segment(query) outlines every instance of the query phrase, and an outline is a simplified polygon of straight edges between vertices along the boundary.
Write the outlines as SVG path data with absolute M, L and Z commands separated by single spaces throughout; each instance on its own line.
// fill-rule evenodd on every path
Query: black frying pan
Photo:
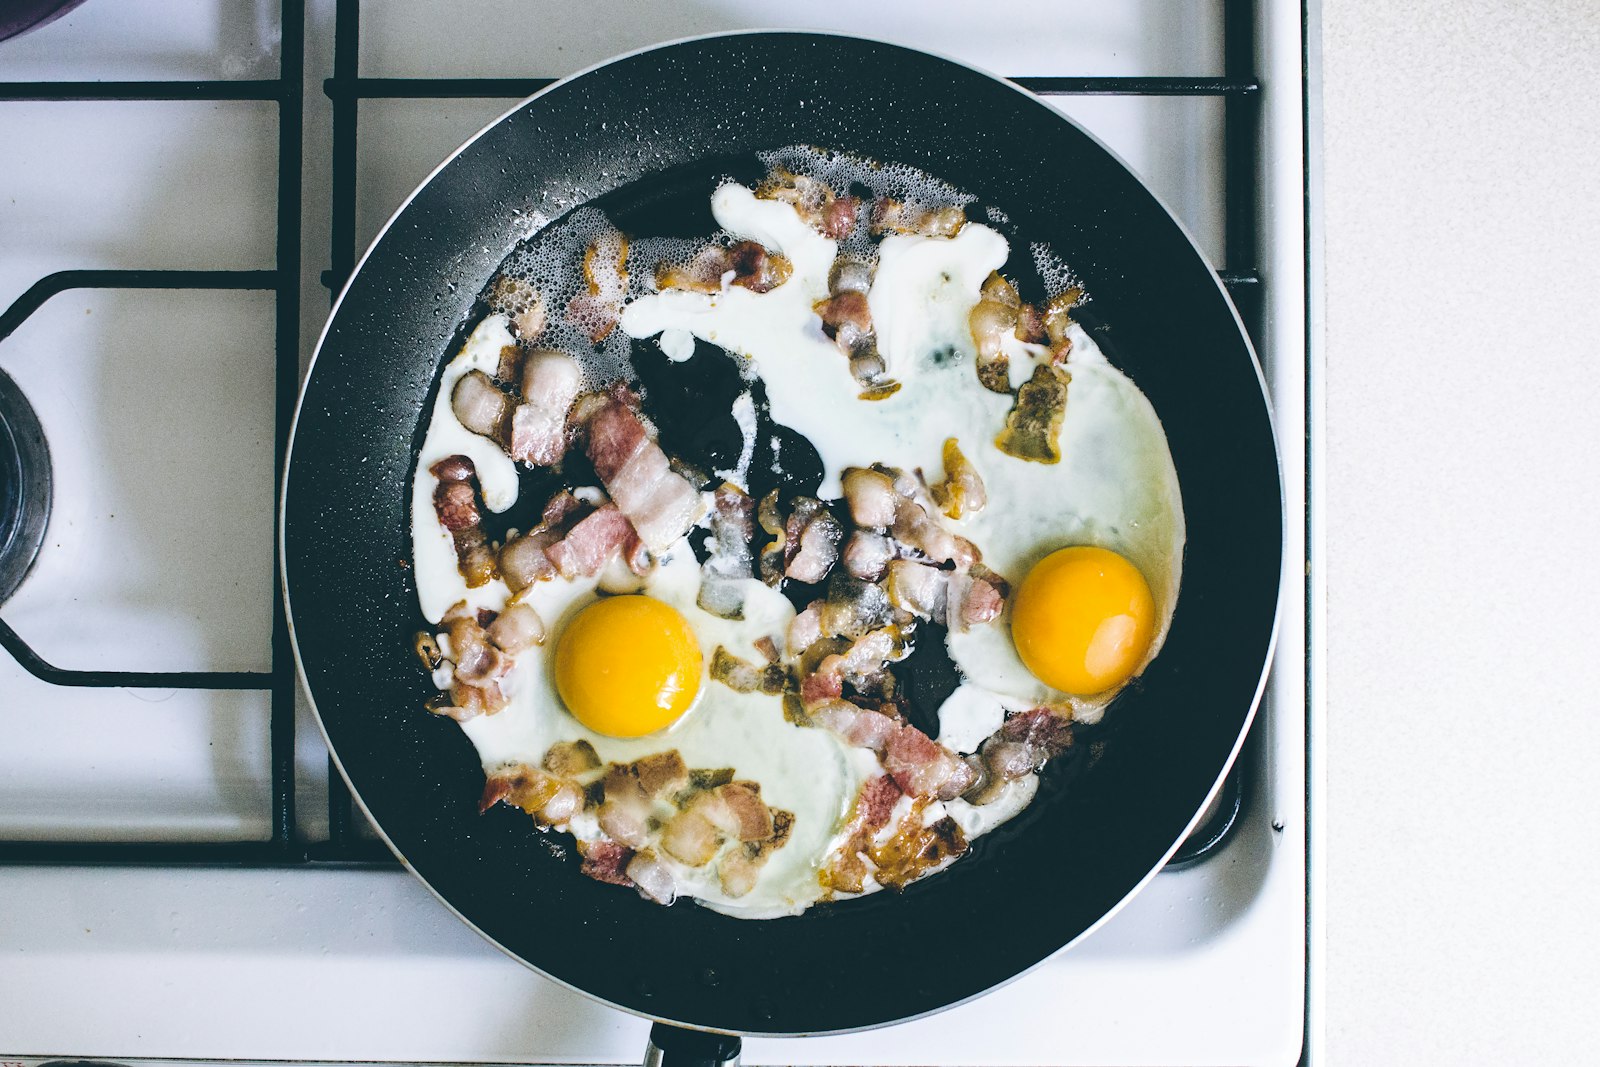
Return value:
M 1256 360 L 1217 279 L 1171 216 L 1109 152 L 1049 107 L 996 78 L 915 51 L 841 36 L 763 32 L 693 40 L 630 55 L 548 88 L 486 129 L 437 172 L 393 219 L 341 296 L 299 406 L 283 503 L 283 565 L 297 654 L 324 730 L 349 785 L 394 849 L 450 908 L 510 954 L 558 981 L 628 1011 L 696 1028 L 773 1035 L 832 1033 L 914 1018 L 978 995 L 1022 973 L 1108 916 L 1172 851 L 1235 755 L 1260 692 L 1274 630 L 1281 552 L 1281 501 L 1274 441 Z M 476 812 L 482 773 L 473 748 L 454 723 L 421 710 L 432 690 L 408 646 L 421 621 L 409 572 L 409 479 L 438 368 L 474 311 L 474 298 L 536 214 L 553 219 L 583 201 L 638 208 L 709 194 L 716 175 L 753 162 L 755 152 L 802 142 L 923 168 L 1006 212 L 1017 252 L 1030 240 L 1047 241 L 1084 279 L 1108 354 L 1148 395 L 1164 423 L 1178 471 L 1189 530 L 1182 590 L 1166 648 L 1110 711 L 1102 756 L 1051 764 L 1036 803 L 940 875 L 911 886 L 773 921 L 733 920 L 685 901 L 667 909 L 586 878 L 517 811 Z

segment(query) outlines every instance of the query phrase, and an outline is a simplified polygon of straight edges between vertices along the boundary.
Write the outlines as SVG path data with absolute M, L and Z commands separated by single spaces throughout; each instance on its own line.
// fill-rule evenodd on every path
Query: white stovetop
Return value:
M 0 869 L 0 1056 L 589 1062 L 636 1062 L 646 1024 L 564 990 L 503 958 L 440 908 L 419 884 L 401 872 Z M 58 508 L 39 567 L 3 615 L 46 656 L 64 666 L 263 670 L 266 664 L 271 502 L 270 297 L 215 293 L 195 306 L 158 293 L 60 296 L 0 347 L 0 361 L 36 403 L 58 455 Z M 794 1043 L 748 1041 L 749 1063 L 1293 1063 L 1299 1054 L 1304 1000 L 1304 635 L 1300 577 L 1304 396 L 1300 298 L 1299 21 L 1286 6 L 1266 5 L 1268 146 L 1266 279 L 1275 300 L 1267 351 L 1289 492 L 1289 576 L 1274 684 L 1259 726 L 1253 814 L 1220 855 L 1188 871 L 1165 873 L 1086 942 L 989 997 L 930 1019 L 872 1033 Z M 275 133 L 270 104 L 0 104 L 0 237 L 0 306 L 50 270 L 90 266 L 255 268 L 270 265 Z M 0 662 L 0 836 L 215 837 L 266 833 L 265 700 L 256 694 L 53 690 Z M 910 2 L 855 12 L 839 1 L 830 24 L 940 50 L 1016 74 L 1213 72 L 1219 20 L 1214 4 L 1129 4 L 1108 15 L 990 4 L 983 32 L 927 20 Z M 367 4 L 362 59 L 365 74 L 556 75 L 646 40 L 752 24 L 732 0 L 681 10 L 588 4 L 585 21 L 532 25 L 526 8 L 487 0 L 481 6 L 527 35 L 459 33 L 460 19 L 423 4 Z M 146 0 L 98 1 L 31 37 L 0 45 L 0 78 L 272 77 L 274 18 L 222 1 L 222 15 Z M 1215 101 L 1088 99 L 1064 105 L 1148 177 L 1215 256 L 1218 159 L 1188 146 L 1218 142 L 1220 108 Z M 433 163 L 505 105 L 503 101 L 363 104 L 359 234 L 368 235 Z M 310 4 L 306 132 L 306 355 L 325 296 L 315 283 L 326 253 L 328 109 L 319 87 L 331 64 L 331 2 Z M 325 754 L 303 709 L 299 747 L 301 832 L 321 835 Z M 185 359 L 187 377 L 156 380 L 137 371 L 144 360 Z

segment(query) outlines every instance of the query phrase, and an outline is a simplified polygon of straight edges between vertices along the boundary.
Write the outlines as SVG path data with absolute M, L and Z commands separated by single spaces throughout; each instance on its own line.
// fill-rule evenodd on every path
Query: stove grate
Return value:
M 0 101 L 272 100 L 278 105 L 279 145 L 276 264 L 273 270 L 68 270 L 42 278 L 0 315 L 0 343 L 54 295 L 78 288 L 254 289 L 274 291 L 276 299 L 275 484 L 280 482 L 299 378 L 303 99 L 305 0 L 281 0 L 282 54 L 278 78 L 243 81 L 0 82 Z M 0 619 L 0 647 L 40 680 L 63 686 L 270 690 L 272 836 L 266 840 L 200 843 L 29 841 L 0 842 L 0 864 L 127 864 L 274 867 L 322 864 L 394 864 L 385 846 L 357 833 L 350 794 L 329 761 L 328 841 L 305 840 L 295 829 L 294 706 L 296 679 L 275 564 L 271 671 L 267 672 L 127 672 L 64 670 L 46 662 Z M 1016 83 L 1042 96 L 1095 95 L 1219 97 L 1223 102 L 1223 206 L 1225 263 L 1220 275 L 1253 338 L 1261 338 L 1262 283 L 1255 265 L 1258 248 L 1259 82 L 1254 73 L 1256 0 L 1223 0 L 1224 70 L 1220 77 L 1016 77 Z M 336 0 L 334 73 L 322 86 L 333 106 L 331 266 L 320 277 L 331 295 L 339 292 L 355 264 L 357 112 L 365 99 L 520 99 L 552 83 L 552 78 L 374 78 L 358 73 L 361 0 Z M 1194 862 L 1224 841 L 1242 808 L 1247 759 L 1239 760 L 1204 822 L 1174 856 L 1173 864 Z

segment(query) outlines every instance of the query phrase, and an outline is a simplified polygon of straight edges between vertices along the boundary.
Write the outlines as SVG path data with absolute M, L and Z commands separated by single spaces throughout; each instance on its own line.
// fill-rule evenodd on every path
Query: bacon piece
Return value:
M 508 702 L 496 679 L 474 685 L 455 679 L 449 688 L 449 705 L 430 705 L 430 710 L 460 722 L 482 715 L 494 714 L 504 709 Z
M 888 737 L 883 754 L 883 764 L 900 788 L 909 795 L 920 797 L 934 796 L 942 800 L 955 799 L 975 781 L 976 775 L 966 763 L 922 732 L 909 724 L 901 724 L 898 730 Z
M 545 770 L 557 776 L 571 778 L 596 769 L 600 766 L 598 755 L 593 747 L 588 741 L 580 739 L 576 741 L 561 741 L 554 744 L 546 753 L 542 762 Z
M 568 322 L 584 330 L 591 342 L 599 344 L 611 333 L 620 319 L 622 303 L 587 293 L 580 292 L 569 301 L 566 311 L 566 318 Z
M 860 398 L 866 400 L 881 400 L 899 390 L 900 384 L 887 377 L 887 366 L 878 349 L 866 291 L 852 287 L 841 289 L 813 306 L 821 322 L 823 331 L 848 358 L 851 372 L 863 389 Z M 842 273 L 839 280 L 853 283 L 854 279 Z
M 426 670 L 430 672 L 437 670 L 443 661 L 442 653 L 433 634 L 424 630 L 416 633 L 413 638 L 413 649 Z
M 800 685 L 800 696 L 803 703 L 808 707 L 839 699 L 842 695 L 843 679 L 841 675 L 815 673 L 802 677 Z
M 850 819 L 846 825 L 847 841 L 837 852 L 823 879 L 835 891 L 857 893 L 864 891 L 867 871 L 865 855 L 871 848 L 874 836 L 888 823 L 896 805 L 903 794 L 890 775 L 879 775 L 864 782 L 855 799 Z
M 821 621 L 821 608 L 820 603 L 814 602 L 796 615 L 789 625 L 786 637 L 786 647 L 788 655 L 792 658 L 797 658 L 808 648 L 822 638 Z
M 853 233 L 857 225 L 857 218 L 861 202 L 859 198 L 852 195 L 837 198 L 820 211 L 819 217 L 815 224 L 823 235 L 835 240 L 842 240 Z
M 644 897 L 662 905 L 670 905 L 675 900 L 677 893 L 676 881 L 669 867 L 661 861 L 653 850 L 645 848 L 634 855 L 625 868 L 626 875 Z
M 729 250 L 729 261 L 734 274 L 731 284 L 759 293 L 766 293 L 784 283 L 792 272 L 792 266 L 785 257 L 768 251 L 765 247 L 753 241 L 743 240 L 732 245 Z
M 588 454 L 602 483 L 620 510 L 632 522 L 645 546 L 658 553 L 666 550 L 690 529 L 703 510 L 699 493 L 689 481 L 670 469 L 665 454 L 653 440 L 631 404 L 614 394 L 599 404 L 588 417 Z
M 597 819 L 600 829 L 611 838 L 635 848 L 642 848 L 649 842 L 649 836 L 646 812 L 640 808 L 621 803 L 606 801 L 600 805 L 597 811 Z
M 598 343 L 607 337 L 620 317 L 622 304 L 626 297 L 628 288 L 628 273 L 625 266 L 629 248 L 627 240 L 620 232 L 613 229 L 601 234 L 592 240 L 584 252 L 582 270 L 588 291 L 577 294 L 568 304 L 567 320 L 585 329 L 593 342 Z
M 514 654 L 543 643 L 545 636 L 545 626 L 537 613 L 527 604 L 518 603 L 510 605 L 495 618 L 486 629 L 489 640 L 505 652 Z
M 648 802 L 690 783 L 690 773 L 678 751 L 673 749 L 662 753 L 648 755 L 628 764 L 610 764 L 602 780 L 605 800 L 631 804 Z
M 696 795 L 688 810 L 697 811 L 721 832 L 740 842 L 763 841 L 773 836 L 774 826 L 772 812 L 761 799 L 759 783 L 735 781 Z
M 898 630 L 886 627 L 868 633 L 852 642 L 844 652 L 825 657 L 816 672 L 823 675 L 833 675 L 849 680 L 866 676 L 878 672 L 903 646 Z
M 481 526 L 481 513 L 475 467 L 469 457 L 454 455 L 435 463 L 429 470 L 438 480 L 434 495 L 436 516 L 442 527 L 450 533 L 457 555 L 459 571 L 465 579 L 468 588 L 479 588 L 497 576 L 497 559 Z
M 546 326 L 547 315 L 544 297 L 523 278 L 501 274 L 495 278 L 489 294 L 488 303 L 493 311 L 507 315 L 519 338 L 525 343 L 532 343 L 542 334 Z
M 848 468 L 842 474 L 843 489 L 853 522 L 860 528 L 885 529 L 894 523 L 899 501 L 893 479 L 880 471 L 862 468 Z
M 733 271 L 729 249 L 721 244 L 710 244 L 702 247 L 686 265 L 663 263 L 657 266 L 654 282 L 657 290 L 679 289 L 705 293 L 715 293 L 721 291 L 724 276 Z
M 652 799 L 681 788 L 689 783 L 689 772 L 679 750 L 673 749 L 666 752 L 643 756 L 629 766 L 645 796 Z
M 895 607 L 921 618 L 944 621 L 947 615 L 951 573 L 930 565 L 910 560 L 895 560 L 888 565 L 885 585 L 889 599 Z
M 807 583 L 821 582 L 838 558 L 843 531 L 837 520 L 820 502 L 808 497 L 796 499 L 794 509 L 786 523 L 785 551 L 788 556 L 784 571 L 785 576 Z
M 728 482 L 723 482 L 714 492 L 710 523 L 709 556 L 702 569 L 702 581 L 697 601 L 698 607 L 722 618 L 739 619 L 743 617 L 744 583 L 752 574 L 755 503 L 744 491 Z
M 579 391 L 582 373 L 576 361 L 566 353 L 554 350 L 539 350 L 529 354 L 524 363 L 521 382 L 524 401 L 511 413 L 506 446 L 511 458 L 537 466 L 554 466 L 562 459 L 568 443 L 568 413 Z
M 881 197 L 873 203 L 869 218 L 869 230 L 875 235 L 890 233 L 939 237 L 953 237 L 965 224 L 965 213 L 961 208 L 953 206 L 932 208 L 913 202 L 907 202 L 888 197 Z
M 782 168 L 775 168 L 755 190 L 756 197 L 789 203 L 805 222 L 829 238 L 840 240 L 850 235 L 856 227 L 856 216 L 860 206 L 859 198 L 852 196 L 840 196 L 826 183 L 806 175 L 796 174 Z
M 478 370 L 470 370 L 458 379 L 451 393 L 452 412 L 463 427 L 473 433 L 499 441 L 503 440 L 504 430 L 514 402 L 489 376 Z
M 660 836 L 660 847 L 670 856 L 691 867 L 703 866 L 712 860 L 723 843 L 722 836 L 715 825 L 699 811 L 689 810 L 680 813 L 667 823 Z
M 568 579 L 597 575 L 612 556 L 621 552 L 632 568 L 635 562 L 647 563 L 647 559 L 642 559 L 638 549 L 638 537 L 632 525 L 614 504 L 606 504 L 579 520 L 562 538 L 544 549 L 545 556 L 561 576 Z
M 634 884 L 626 872 L 635 854 L 633 849 L 615 842 L 603 841 L 579 842 L 578 846 L 583 859 L 580 869 L 583 874 L 600 882 L 621 886 L 630 886 Z
M 855 289 L 845 289 L 816 304 L 814 308 L 820 319 L 823 333 L 848 354 L 861 342 L 872 337 L 874 332 L 870 308 L 866 293 Z
M 1030 379 L 1018 390 L 1012 409 L 1007 415 L 1005 425 L 995 440 L 996 447 L 1013 457 L 1045 464 L 1060 462 L 1059 436 L 1067 401 L 1070 373 L 1062 367 L 1041 363 L 1036 366 Z
M 450 657 L 454 664 L 454 676 L 457 681 L 471 685 L 478 685 L 504 677 L 512 667 L 512 660 L 492 642 L 489 634 L 479 622 L 475 613 L 468 610 L 465 601 L 460 601 L 451 607 L 441 619 L 441 627 L 450 640 Z
M 844 493 L 855 525 L 864 529 L 877 530 L 889 529 L 895 541 L 935 562 L 945 562 L 975 555 L 975 550 L 937 522 L 923 502 L 927 495 L 916 477 L 892 468 L 874 469 L 848 468 L 842 476 Z
M 1083 301 L 1084 293 L 1080 287 L 1074 286 L 1051 298 L 1047 303 L 1041 317 L 1043 330 L 1052 348 L 1058 355 L 1058 361 L 1070 347 L 1068 329 L 1072 322 L 1070 311 Z
M 885 589 L 879 585 L 837 571 L 830 580 L 826 597 L 821 604 L 819 621 L 822 634 L 829 637 L 843 637 L 855 640 L 865 637 L 873 631 L 887 627 L 894 620 L 893 606 Z
M 873 834 L 887 824 L 895 805 L 904 794 L 892 777 L 886 774 L 868 780 L 863 784 L 857 797 L 855 818 L 861 828 Z
M 976 567 L 973 572 L 963 576 L 961 581 L 952 578 L 949 627 L 958 632 L 989 622 L 998 617 L 1003 610 L 1005 582 L 996 575 L 978 576 Z
M 690 783 L 690 774 L 679 752 L 674 749 L 666 752 L 644 756 L 630 764 L 610 764 L 601 780 L 602 802 L 597 813 L 600 828 L 610 837 L 636 847 L 642 847 L 648 840 L 648 820 L 651 802 L 660 796 L 677 791 Z
M 1046 758 L 1053 758 L 1072 744 L 1073 737 L 1070 718 L 1048 707 L 1040 707 L 1012 715 L 1003 723 L 996 736 L 1003 740 L 1022 743 L 1042 749 L 1046 754 Z
M 775 694 L 781 692 L 787 679 L 785 671 L 776 662 L 770 662 L 759 668 L 728 651 L 724 646 L 718 645 L 714 651 L 709 672 L 711 678 L 724 684 L 738 692 L 761 692 Z
M 895 540 L 919 552 L 932 562 L 941 563 L 956 559 L 962 550 L 958 538 L 939 524 L 917 500 L 903 495 L 899 502 L 891 531 Z
M 785 518 L 779 513 L 777 491 L 773 490 L 762 500 L 757 513 L 763 529 L 773 535 L 773 540 L 761 550 L 760 567 L 763 580 L 776 587 L 785 576 L 809 583 L 821 582 L 838 557 L 838 547 L 843 535 L 842 525 L 816 497 L 798 496 L 791 501 L 789 514 Z
M 871 848 L 868 854 L 874 866 L 874 879 L 887 888 L 900 889 L 926 874 L 948 863 L 963 853 L 967 847 L 965 835 L 953 819 L 947 816 L 927 825 L 923 821 L 923 803 L 915 804 L 900 822 L 896 833 L 884 844 Z
M 766 839 L 745 842 L 728 852 L 719 863 L 718 874 L 724 892 L 731 897 L 741 897 L 753 889 L 761 870 L 774 852 L 785 845 L 792 831 L 794 816 L 790 812 L 774 809 L 771 813 L 773 830 Z
M 521 809 L 544 825 L 559 825 L 568 821 L 583 808 L 583 790 L 574 783 L 525 764 L 513 764 L 502 768 L 487 777 L 479 808 L 480 814 L 498 802 L 504 802 Z
M 545 506 L 541 524 L 523 536 L 508 540 L 499 553 L 499 569 L 508 586 L 514 593 L 518 593 L 537 582 L 554 578 L 558 572 L 545 553 L 545 549 L 560 540 L 566 533 L 590 508 L 568 490 L 561 490 Z
M 981 478 L 971 463 L 961 451 L 956 438 L 949 438 L 944 442 L 942 458 L 945 470 L 945 480 L 930 487 L 930 493 L 945 515 L 953 519 L 959 519 L 982 510 L 986 504 L 986 491 Z
M 882 753 L 891 737 L 897 733 L 900 725 L 895 719 L 878 711 L 862 708 L 843 700 L 831 700 L 809 711 L 812 724 L 828 729 L 848 744 Z
M 855 578 L 874 583 L 884 577 L 885 571 L 894 553 L 893 545 L 884 534 L 858 529 L 845 541 L 842 557 L 846 572 Z

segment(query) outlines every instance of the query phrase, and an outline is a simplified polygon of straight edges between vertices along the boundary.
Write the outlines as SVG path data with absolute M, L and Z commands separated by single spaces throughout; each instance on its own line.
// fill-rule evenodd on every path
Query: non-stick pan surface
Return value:
M 1281 506 L 1274 442 L 1257 366 L 1231 306 L 1192 243 L 1148 191 L 1102 147 L 1047 106 L 993 77 L 912 50 L 840 36 L 765 32 L 694 40 L 627 56 L 552 87 L 495 122 L 436 173 L 392 221 L 344 293 L 322 342 L 298 415 L 284 497 L 283 556 L 293 633 L 305 681 L 341 770 L 393 847 L 442 899 L 494 942 L 551 977 L 625 1009 L 694 1026 L 767 1034 L 819 1033 L 867 1027 L 934 1011 L 1002 984 L 1080 935 L 1116 907 L 1170 852 L 1235 753 L 1258 696 L 1273 633 L 1281 550 Z M 733 920 L 685 901 L 666 909 L 580 875 L 576 857 L 511 809 L 476 813 L 482 772 L 472 747 L 454 723 L 421 710 L 431 688 L 408 647 L 421 622 L 410 572 L 407 501 L 422 413 L 446 353 L 499 261 L 531 226 L 626 185 L 636 201 L 724 159 L 803 142 L 923 168 L 1006 212 L 1016 233 L 1049 243 L 1085 281 L 1112 357 L 1148 395 L 1167 430 L 1189 523 L 1185 570 L 1175 619 L 1163 653 L 1113 708 L 1103 750 L 1053 764 L 1037 802 L 942 874 L 909 887 L 772 921 Z

